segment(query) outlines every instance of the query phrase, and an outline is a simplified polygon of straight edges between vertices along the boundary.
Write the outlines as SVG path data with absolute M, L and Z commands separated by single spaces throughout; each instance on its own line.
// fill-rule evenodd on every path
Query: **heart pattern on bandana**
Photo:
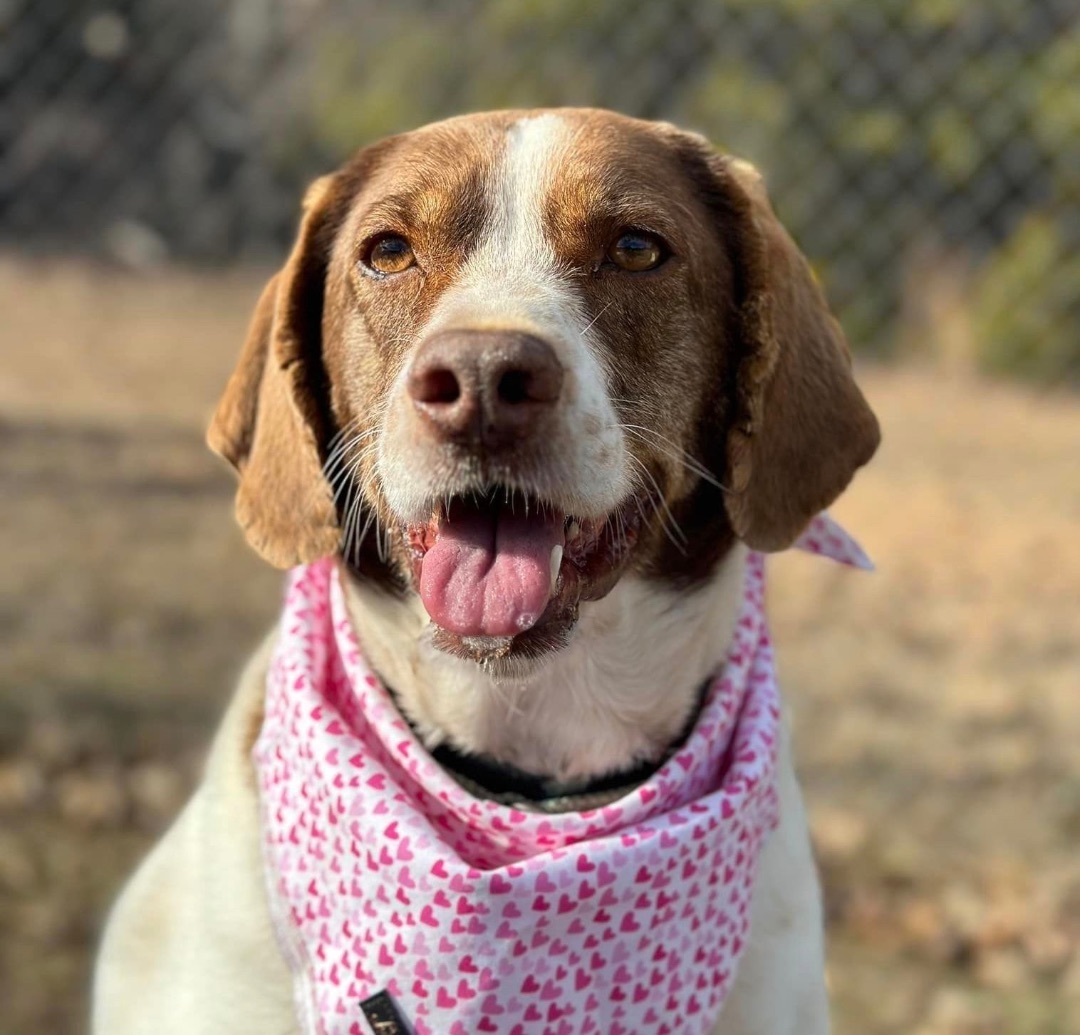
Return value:
M 705 1035 L 715 1024 L 747 937 L 755 868 L 765 836 L 778 823 L 775 767 L 780 715 L 773 654 L 764 616 L 764 557 L 751 553 L 734 639 L 697 722 L 683 746 L 645 783 L 613 804 L 585 812 L 548 815 L 527 812 L 471 796 L 447 775 L 420 744 L 365 661 L 348 617 L 336 565 L 330 558 L 291 571 L 277 646 L 268 678 L 265 723 L 255 748 L 272 915 L 294 977 L 299 1017 L 308 1035 L 369 1035 L 359 1004 L 377 991 L 388 990 L 418 1035 L 640 1035 L 670 1032 Z M 795 545 L 858 567 L 870 566 L 858 545 L 823 514 Z

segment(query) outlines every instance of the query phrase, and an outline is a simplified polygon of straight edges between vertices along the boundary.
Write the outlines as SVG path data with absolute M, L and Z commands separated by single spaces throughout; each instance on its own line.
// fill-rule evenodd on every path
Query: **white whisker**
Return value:
M 707 483 L 726 493 L 730 493 L 731 489 L 723 485 L 715 475 L 695 458 L 669 439 L 654 430 L 639 425 L 619 424 L 617 426 L 632 436 L 655 447 L 666 456 L 675 461 Z M 671 450 L 663 448 L 665 443 L 670 446 Z M 648 436 L 652 436 L 656 441 L 651 441 Z
M 651 503 L 665 533 L 675 547 L 684 553 L 688 540 L 671 511 L 663 494 L 655 478 L 645 465 L 632 454 L 628 454 L 630 459 L 650 482 L 656 495 L 646 491 L 646 497 Z
M 586 335 L 605 312 L 610 308 L 613 303 L 611 301 L 601 308 L 589 323 L 581 331 L 582 336 Z

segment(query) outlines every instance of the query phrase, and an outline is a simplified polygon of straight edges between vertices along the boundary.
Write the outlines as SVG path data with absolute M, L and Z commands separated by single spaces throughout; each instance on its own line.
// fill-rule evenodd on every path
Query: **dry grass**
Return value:
M 794 555 L 774 561 L 770 600 L 827 892 L 838 1035 L 914 1032 L 924 1035 L 1047 1035 L 1075 1031 L 1080 1009 L 1080 692 L 1080 552 L 1074 542 L 1080 507 L 1080 410 L 1074 401 L 920 371 L 871 371 L 862 379 L 886 429 L 886 446 L 834 512 L 863 540 L 880 567 L 871 577 Z M 102 911 L 126 872 L 180 804 L 197 770 L 198 755 L 243 657 L 276 610 L 279 579 L 248 554 L 231 523 L 231 478 L 203 451 L 200 428 L 233 361 L 260 278 L 241 274 L 134 279 L 79 267 L 34 266 L 0 262 L 0 310 L 5 314 L 0 383 L 0 517 L 5 559 L 0 615 L 0 1035 L 79 1031 L 83 1023 L 88 960 Z

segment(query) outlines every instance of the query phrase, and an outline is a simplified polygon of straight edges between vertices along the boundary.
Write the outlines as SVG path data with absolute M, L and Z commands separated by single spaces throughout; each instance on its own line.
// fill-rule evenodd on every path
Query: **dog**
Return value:
M 638 896 L 646 935 L 625 900 L 597 913 L 597 881 L 641 849 L 661 872 L 679 837 L 716 838 L 698 801 L 677 799 L 670 817 L 604 829 L 599 866 L 568 834 L 583 815 L 600 825 L 655 783 L 678 796 L 679 766 L 714 742 L 699 729 L 723 690 L 703 691 L 739 662 L 740 611 L 762 554 L 789 548 L 873 455 L 879 426 L 853 379 L 847 347 L 806 262 L 776 218 L 756 169 L 676 127 L 587 108 L 467 114 L 373 144 L 308 189 L 295 247 L 259 299 L 244 348 L 211 423 L 208 443 L 238 471 L 236 514 L 250 545 L 273 566 L 295 569 L 284 621 L 251 660 L 213 744 L 201 787 L 122 893 L 108 921 L 95 975 L 93 1030 L 100 1035 L 191 1033 L 700 1031 L 728 1035 L 811 1035 L 828 1031 L 820 892 L 786 732 L 762 734 L 769 765 L 702 800 L 743 793 L 761 777 L 759 823 L 738 828 L 746 850 L 717 842 L 715 859 L 737 858 L 747 872 L 743 927 L 706 912 L 716 872 L 693 884 L 690 854 L 665 895 L 656 878 Z M 411 758 L 354 757 L 371 786 L 350 805 L 331 787 L 311 824 L 350 823 L 361 881 L 460 835 L 451 863 L 468 854 L 453 931 L 494 926 L 493 897 L 521 870 L 539 917 L 525 931 L 480 937 L 474 960 L 444 937 L 420 963 L 404 939 L 425 935 L 417 879 L 439 900 L 444 857 L 378 887 L 404 904 L 365 914 L 355 893 L 323 895 L 304 917 L 305 860 L 278 853 L 308 820 L 289 810 L 315 790 L 290 788 L 280 761 L 298 740 L 294 721 L 309 722 L 329 778 L 346 738 L 382 723 Z M 520 860 L 499 836 L 479 848 L 437 799 L 534 830 L 544 864 Z M 372 834 L 369 819 L 392 800 L 381 775 L 409 770 L 441 789 L 392 796 L 393 808 L 420 810 L 415 830 L 458 831 L 401 841 L 396 821 Z M 344 687 L 333 715 L 346 715 L 364 693 L 378 715 L 327 723 L 323 704 L 289 713 L 292 686 L 317 694 L 308 674 L 322 665 Z M 613 945 L 651 953 L 618 965 L 570 940 L 587 907 Z M 319 909 L 354 939 L 323 967 Z M 716 720 L 731 726 L 776 709 L 768 702 Z M 666 895 L 683 895 L 686 911 L 664 928 Z M 505 990 L 519 947 L 531 970 Z M 738 741 L 709 765 L 737 766 Z M 371 961 L 384 958 L 418 969 L 405 976 Z M 585 958 L 611 969 L 602 990 Z

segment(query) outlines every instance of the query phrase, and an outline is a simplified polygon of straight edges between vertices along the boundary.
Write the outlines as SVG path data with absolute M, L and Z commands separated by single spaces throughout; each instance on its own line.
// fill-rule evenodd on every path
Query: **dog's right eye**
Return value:
M 400 273 L 415 265 L 415 257 L 412 247 L 404 237 L 394 234 L 389 234 L 378 238 L 368 247 L 363 262 L 371 271 L 384 275 Z

